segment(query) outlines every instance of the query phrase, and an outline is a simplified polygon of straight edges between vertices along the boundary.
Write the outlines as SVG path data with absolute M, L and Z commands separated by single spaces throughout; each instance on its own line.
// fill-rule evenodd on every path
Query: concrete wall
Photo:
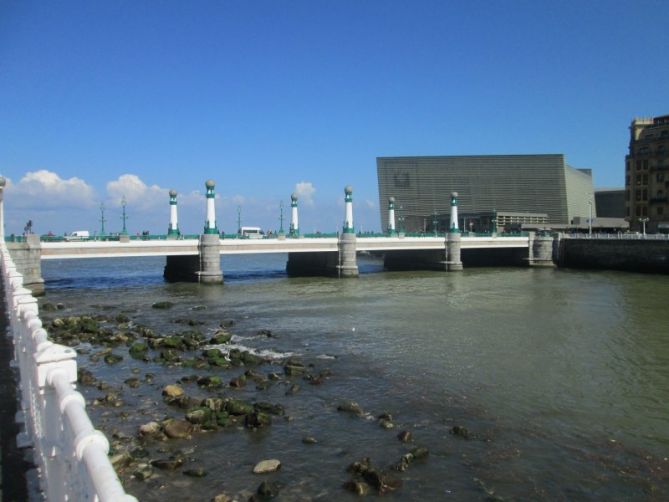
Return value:
M 34 296 L 44 295 L 44 281 L 41 274 L 41 247 L 38 235 L 27 235 L 25 242 L 11 242 L 7 243 L 7 247 L 18 271 L 24 276 L 24 286 L 31 290 Z
M 651 240 L 603 240 L 570 239 L 560 239 L 558 265 L 564 267 L 591 269 L 601 269 L 622 270 L 636 272 L 669 273 L 669 241 Z

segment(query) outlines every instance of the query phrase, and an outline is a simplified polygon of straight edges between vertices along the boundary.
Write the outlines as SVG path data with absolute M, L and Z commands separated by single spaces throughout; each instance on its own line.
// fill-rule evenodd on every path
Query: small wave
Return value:
M 325 354 L 321 354 L 321 355 L 316 356 L 316 359 L 327 360 L 336 360 L 337 358 L 337 356 Z
M 219 344 L 209 345 L 205 347 L 205 350 L 210 349 L 219 349 L 227 358 L 231 350 L 237 349 L 241 351 L 248 352 L 252 354 L 266 359 L 277 360 L 286 359 L 299 354 L 292 352 L 280 352 L 269 349 L 262 349 L 260 350 L 240 344 Z

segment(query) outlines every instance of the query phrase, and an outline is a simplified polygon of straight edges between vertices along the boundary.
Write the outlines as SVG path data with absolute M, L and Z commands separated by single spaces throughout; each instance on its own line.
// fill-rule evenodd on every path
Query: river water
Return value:
M 62 302 L 66 308 L 59 315 L 125 312 L 133 321 L 166 333 L 178 332 L 174 319 L 193 318 L 205 322 L 197 329 L 211 334 L 223 319 L 233 320 L 234 343 L 275 354 L 280 358 L 260 371 L 281 371 L 282 358 L 291 353 L 314 366 L 314 371 L 330 370 L 332 374 L 320 386 L 297 380 L 299 392 L 285 394 L 293 381 L 281 381 L 262 392 L 251 386 L 220 391 L 221 395 L 281 403 L 287 417 L 275 417 L 270 427 L 254 432 L 238 429 L 198 434 L 191 440 L 170 441 L 150 447 L 151 458 L 185 450 L 191 464 L 204 467 L 208 476 L 197 480 L 174 472 L 157 471 L 145 482 L 123 473 L 125 488 L 143 500 L 208 500 L 221 491 L 245 500 L 264 479 L 279 483 L 279 500 L 354 500 L 341 484 L 352 478 L 345 467 L 365 456 L 377 467 L 387 469 L 412 447 L 429 447 L 429 457 L 396 474 L 404 486 L 383 498 L 401 500 L 662 500 L 669 499 L 669 285 L 667 277 L 626 273 L 512 268 L 478 268 L 456 273 L 418 272 L 383 272 L 380 262 L 361 259 L 359 279 L 289 278 L 284 274 L 285 255 L 223 258 L 224 286 L 163 283 L 163 259 L 43 261 L 47 302 Z M 111 437 L 135 436 L 140 423 L 184 413 L 162 404 L 161 386 L 198 371 L 125 358 L 114 367 L 91 362 L 85 349 L 78 361 L 123 391 L 124 408 L 88 407 L 97 427 Z M 251 473 L 256 461 L 279 458 L 283 468 L 265 477 Z M 155 381 L 133 390 L 122 384 L 134 369 L 136 375 L 155 374 Z M 355 400 L 365 411 L 363 418 L 336 411 L 342 400 Z M 392 414 L 394 429 L 382 429 L 375 418 L 384 411 Z M 151 304 L 164 299 L 176 305 L 170 310 L 151 309 Z M 402 430 L 412 431 L 413 441 L 406 445 L 395 437 Z M 89 401 L 102 394 L 96 388 L 81 388 Z M 183 384 L 188 394 L 205 395 L 195 384 Z M 454 425 L 468 429 L 468 439 L 452 433 Z M 223 371 L 226 380 L 240 374 L 243 368 Z M 317 444 L 303 444 L 304 436 L 314 436 Z M 260 329 L 272 330 L 272 338 L 257 334 Z

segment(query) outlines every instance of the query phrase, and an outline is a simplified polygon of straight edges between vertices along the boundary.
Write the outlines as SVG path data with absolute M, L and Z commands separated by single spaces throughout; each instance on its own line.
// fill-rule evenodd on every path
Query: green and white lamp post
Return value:
M 461 259 L 461 235 L 458 226 L 458 211 L 457 202 L 458 192 L 451 192 L 451 210 L 449 231 L 446 238 L 446 267 L 448 271 L 459 271 L 463 269 L 463 265 Z
M 4 201 L 3 203 L 4 195 L 4 189 L 6 185 L 6 179 L 2 176 L 0 176 L 0 239 L 4 240 Z
M 345 187 L 345 217 L 343 229 L 343 233 L 347 234 L 354 234 L 353 214 L 352 197 L 352 187 L 349 185 Z
M 167 235 L 170 237 L 176 237 L 180 235 L 178 224 L 177 207 L 177 191 L 173 189 L 169 191 L 170 217 L 170 221 Z
M 207 213 L 205 225 L 204 230 L 204 234 L 218 234 L 219 232 L 216 225 L 215 204 L 214 199 L 215 201 L 215 182 L 210 179 L 205 182 L 206 191 L 207 209 Z
M 451 210 L 449 230 L 450 233 L 459 233 L 458 222 L 458 199 L 457 201 L 458 193 L 453 191 L 451 194 Z
M 296 193 L 291 193 L 291 219 L 289 235 L 294 237 L 299 236 L 299 231 L 298 208 L 298 197 Z
M 387 232 L 389 235 L 393 235 L 396 233 L 395 214 L 395 197 L 390 196 L 388 200 L 388 221 Z

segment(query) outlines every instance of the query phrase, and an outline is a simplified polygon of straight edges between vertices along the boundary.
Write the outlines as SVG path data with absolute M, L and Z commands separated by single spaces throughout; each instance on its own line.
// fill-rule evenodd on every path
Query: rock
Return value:
M 44 312 L 53 312 L 57 310 L 56 304 L 55 306 L 54 304 L 47 302 L 46 302 L 42 304 L 41 309 Z
M 191 306 L 191 310 L 196 311 L 200 311 L 208 309 L 206 305 L 197 305 L 192 307 Z
M 133 471 L 132 476 L 136 479 L 140 481 L 144 481 L 150 478 L 153 474 L 153 470 L 148 463 L 142 463 L 137 465 L 136 469 Z
M 212 499 L 212 502 L 233 502 L 233 498 L 224 493 L 221 493 L 217 495 Z
M 233 326 L 234 324 L 234 320 L 226 319 L 227 320 L 222 320 L 219 325 L 222 328 L 229 328 Z
M 277 459 L 267 459 L 269 460 L 264 460 L 256 464 L 253 469 L 253 474 L 262 474 L 274 472 L 280 469 L 282 463 Z
M 456 436 L 461 437 L 465 439 L 470 439 L 471 435 L 467 428 L 460 426 L 456 425 L 451 428 L 450 433 Z
M 213 388 L 221 387 L 223 383 L 220 377 L 216 375 L 206 376 L 197 378 L 197 385 L 202 387 Z
M 368 494 L 369 490 L 369 486 L 367 483 L 360 481 L 347 481 L 343 486 L 346 490 L 351 492 L 359 496 L 364 496 Z
M 289 388 L 285 393 L 286 396 L 291 395 L 293 395 L 299 392 L 300 388 L 301 387 L 297 384 L 292 384 Z
M 167 437 L 174 439 L 179 439 L 183 438 L 186 439 L 190 438 L 193 430 L 192 425 L 188 422 L 184 420 L 172 419 L 167 419 L 163 424 L 163 431 Z
M 265 427 L 271 425 L 271 417 L 266 413 L 257 411 L 250 414 L 245 415 L 245 427 L 251 429 L 256 429 Z
M 181 337 L 176 335 L 172 335 L 164 338 L 162 342 L 162 346 L 167 349 L 184 350 L 184 343 Z
M 140 436 L 146 437 L 150 437 L 160 435 L 162 435 L 161 427 L 159 423 L 154 421 L 141 425 L 139 428 L 139 432 Z
M 136 377 L 132 377 L 125 380 L 124 383 L 127 385 L 131 388 L 138 388 L 140 385 L 140 379 Z
M 116 471 L 121 468 L 126 467 L 131 463 L 133 459 L 131 455 L 127 452 L 123 452 L 109 457 L 110 462 Z
M 298 376 L 303 375 L 306 371 L 304 364 L 298 361 L 292 360 L 288 360 L 284 366 L 284 371 L 285 375 L 290 376 Z
M 185 417 L 187 421 L 193 424 L 205 424 L 209 422 L 212 418 L 214 412 L 208 408 L 204 407 L 200 407 L 191 410 L 187 413 Z
M 169 309 L 173 307 L 174 305 L 172 302 L 168 301 L 160 301 L 152 304 L 152 308 L 159 309 Z
M 246 377 L 245 375 L 241 375 L 237 377 L 232 379 L 229 383 L 230 387 L 236 388 L 240 388 L 245 386 L 246 382 Z
M 417 459 L 423 459 L 428 457 L 429 456 L 429 452 L 428 448 L 424 447 L 415 447 L 417 448 L 413 448 L 410 452 L 416 460 Z
M 224 402 L 222 398 L 207 398 L 202 401 L 202 406 L 206 407 L 213 411 L 217 412 L 221 410 L 223 408 Z
M 409 431 L 405 430 L 400 432 L 397 436 L 398 439 L 402 442 L 410 442 L 412 439 L 412 433 Z
M 232 334 L 228 332 L 224 329 L 219 329 L 221 330 L 216 331 L 210 340 L 210 344 L 225 344 L 231 342 Z
M 274 482 L 263 481 L 259 486 L 257 490 L 257 494 L 264 499 L 269 499 L 273 498 L 277 496 L 280 490 L 280 488 L 278 484 Z
M 273 372 L 268 374 L 268 379 L 273 381 L 277 381 L 281 379 L 281 375 L 279 373 Z
M 384 429 L 390 429 L 394 428 L 394 424 L 393 422 L 382 418 L 382 419 L 379 420 L 379 426 Z
M 171 457 L 167 459 L 159 459 L 151 461 L 152 466 L 162 470 L 171 470 L 169 471 L 175 470 L 180 467 L 183 463 L 183 458 L 179 457 Z
M 302 443 L 307 444 L 317 444 L 318 442 L 316 438 L 312 436 L 306 436 L 302 438 Z
M 337 408 L 338 411 L 346 412 L 355 414 L 361 417 L 364 413 L 362 409 L 357 402 L 353 401 L 341 401 Z
M 225 404 L 225 411 L 232 415 L 246 415 L 254 413 L 254 407 L 250 404 L 244 401 L 236 399 L 229 399 Z
M 130 356 L 136 359 L 141 359 L 145 357 L 148 351 L 148 347 L 145 343 L 137 342 L 133 343 L 129 349 Z
M 283 406 L 279 404 L 274 404 L 266 402 L 257 402 L 254 406 L 256 410 L 268 413 L 274 415 L 285 415 L 285 410 Z
M 180 397 L 185 395 L 184 389 L 178 385 L 172 384 L 170 385 L 166 385 L 163 389 L 161 394 L 169 400 L 176 399 Z
M 119 355 L 115 354 L 108 354 L 104 356 L 104 362 L 110 365 L 116 364 L 124 359 L 123 358 L 123 357 Z
M 271 330 L 267 329 L 262 329 L 257 332 L 258 337 L 259 336 L 263 336 L 268 337 L 268 338 L 273 336 Z
M 204 477 L 208 474 L 202 467 L 198 467 L 196 468 L 190 469 L 183 471 L 183 474 L 190 477 L 200 478 Z
M 97 385 L 98 381 L 93 375 L 91 371 L 80 367 L 77 371 L 78 376 L 76 381 L 82 385 L 88 385 L 92 386 Z

